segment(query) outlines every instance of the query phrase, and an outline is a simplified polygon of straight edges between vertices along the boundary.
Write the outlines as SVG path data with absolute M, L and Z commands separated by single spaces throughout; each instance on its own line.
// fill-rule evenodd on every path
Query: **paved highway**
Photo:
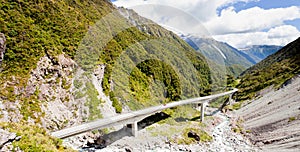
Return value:
M 132 123 L 136 121 L 142 120 L 144 118 L 157 112 L 159 112 L 165 109 L 187 104 L 198 103 L 202 103 L 209 100 L 226 95 L 232 94 L 237 91 L 239 90 L 237 89 L 233 89 L 233 90 L 226 92 L 208 96 L 195 98 L 187 99 L 174 102 L 163 105 L 155 106 L 140 110 L 128 113 L 121 114 L 113 117 L 101 119 L 91 122 L 85 123 L 80 125 L 67 128 L 54 132 L 51 133 L 52 136 L 59 138 L 65 138 L 76 135 L 86 132 L 94 130 L 108 127 L 120 124 L 127 124 Z

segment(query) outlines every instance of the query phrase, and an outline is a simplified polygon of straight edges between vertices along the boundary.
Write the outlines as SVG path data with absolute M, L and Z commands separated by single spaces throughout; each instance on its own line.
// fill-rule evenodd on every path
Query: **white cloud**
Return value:
M 206 21 L 210 20 L 212 18 L 217 17 L 216 11 L 219 7 L 224 6 L 238 2 L 243 2 L 258 1 L 260 0 L 175 0 L 126 0 L 118 0 L 113 3 L 118 6 L 131 7 L 135 7 L 139 5 L 153 4 L 170 6 L 173 7 L 180 9 L 191 14 L 197 18 L 199 20 L 203 22 Z
M 259 7 L 255 7 L 245 10 L 239 12 L 235 12 L 234 8 L 230 7 L 221 11 L 221 15 L 218 17 L 211 20 L 204 24 L 212 34 L 222 34 L 240 32 L 258 31 L 271 28 L 275 26 L 282 25 L 284 24 L 284 21 L 300 18 L 300 8 L 295 6 L 286 8 L 280 8 L 265 10 Z
M 140 14 L 145 17 L 149 18 L 155 22 L 159 23 L 163 26 L 166 27 L 171 30 L 176 32 L 179 31 L 184 34 L 188 34 L 196 36 L 203 36 L 207 37 L 210 35 L 206 28 L 201 24 L 199 20 L 198 20 L 193 16 L 177 8 L 163 5 L 154 5 L 148 4 L 150 5 L 141 5 L 134 7 L 130 7 Z
M 296 39 L 300 36 L 300 31 L 299 31 L 293 26 L 288 25 L 284 25 L 282 26 L 278 26 L 270 29 L 269 31 L 265 32 L 253 32 L 245 33 L 233 34 L 217 35 L 213 36 L 216 40 L 226 42 L 231 45 L 237 48 L 244 48 L 251 45 L 279 45 L 283 46 Z
M 190 32 L 194 32 L 194 35 L 204 34 L 206 30 L 214 36 L 218 40 L 224 41 L 237 47 L 243 47 L 250 44 L 271 44 L 284 45 L 299 36 L 299 32 L 294 26 L 286 26 L 284 22 L 289 20 L 300 19 L 300 6 L 293 6 L 285 8 L 264 9 L 257 7 L 247 9 L 237 12 L 232 5 L 238 2 L 243 2 L 247 3 L 251 1 L 260 1 L 258 0 L 176 0 L 117 0 L 114 4 L 118 6 L 131 7 L 141 15 L 151 19 L 156 22 L 173 28 L 188 34 L 193 34 Z M 146 4 L 152 4 L 170 6 L 169 9 L 151 9 Z M 217 9 L 221 9 L 219 14 L 217 14 Z M 174 8 L 181 9 L 176 11 Z M 145 5 L 143 6 L 136 6 L 138 5 Z

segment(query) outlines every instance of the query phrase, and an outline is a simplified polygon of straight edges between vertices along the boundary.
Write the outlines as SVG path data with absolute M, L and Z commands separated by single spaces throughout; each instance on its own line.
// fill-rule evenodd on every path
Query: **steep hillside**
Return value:
M 247 70 L 240 76 L 241 82 L 238 86 L 239 90 L 238 96 L 238 100 L 244 100 L 249 99 L 255 97 L 257 92 L 267 87 L 272 86 L 276 88 L 280 87 L 284 82 L 290 79 L 300 72 L 300 52 L 299 54 L 300 46 L 300 37 L 298 39 L 284 47 L 273 55 L 271 55 L 262 61 Z
M 269 45 L 256 45 L 243 49 L 238 50 L 241 51 L 241 54 L 244 54 L 245 57 L 250 58 L 247 60 L 250 60 L 254 62 L 255 64 L 259 62 L 264 59 L 270 55 L 274 54 L 275 53 L 282 48 L 281 46 Z
M 228 74 L 233 74 L 231 75 L 237 76 L 242 72 L 254 64 L 254 62 L 250 60 L 241 54 L 241 52 L 229 45 L 225 43 L 219 42 L 215 40 L 208 38 L 187 37 L 183 38 L 195 49 L 202 53 L 205 57 L 219 65 L 225 65 L 227 68 Z
M 0 4 L 0 35 L 0 53 L 1 60 L 0 77 L 0 129 L 17 134 L 21 139 L 13 142 L 13 146 L 24 150 L 28 147 L 36 151 L 62 149 L 61 141 L 48 136 L 48 132 L 84 122 L 114 115 L 124 112 L 175 100 L 209 94 L 211 89 L 211 81 L 210 70 L 204 57 L 173 33 L 146 19 L 139 16 L 132 11 L 114 8 L 111 3 L 105 0 L 73 1 L 69 0 L 55 1 L 51 0 L 41 1 L 14 1 L 2 0 Z M 188 112 L 195 112 L 193 108 L 188 108 Z
M 267 93 L 262 97 L 258 99 L 251 102 L 251 103 L 237 111 L 236 114 L 240 119 L 239 121 L 242 125 L 244 129 L 248 132 L 247 136 L 249 137 L 252 142 L 259 146 L 265 151 L 283 152 L 290 151 L 299 151 L 300 135 L 300 103 L 299 105 L 300 97 L 300 75 L 296 75 L 293 79 L 289 80 L 283 87 L 275 91 L 271 91 Z
M 95 56 L 85 56 L 84 53 L 79 62 L 88 70 L 90 65 L 85 64 L 93 60 L 98 64 L 105 64 L 105 71 L 102 86 L 106 95 L 109 95 L 118 112 L 121 112 L 120 107 L 122 103 L 132 110 L 140 109 L 147 106 L 160 104 L 163 102 L 167 102 L 185 98 L 208 94 L 210 89 L 209 83 L 210 81 L 210 71 L 204 57 L 199 53 L 195 52 L 191 47 L 173 33 L 164 29 L 158 25 L 147 19 L 141 17 L 131 10 L 120 8 L 118 12 L 124 17 L 122 20 L 126 21 L 122 28 L 110 39 L 109 38 L 101 51 L 101 55 L 99 59 L 91 59 Z M 99 46 L 98 41 L 91 41 L 89 45 Z M 87 40 L 88 40 L 93 37 L 93 35 L 86 35 Z M 99 32 L 96 28 L 94 32 Z

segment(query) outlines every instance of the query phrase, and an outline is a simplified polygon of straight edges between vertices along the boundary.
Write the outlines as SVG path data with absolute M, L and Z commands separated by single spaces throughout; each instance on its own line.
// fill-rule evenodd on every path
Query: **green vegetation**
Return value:
M 152 24 L 144 25 L 148 31 L 141 32 L 137 27 L 128 27 L 129 22 L 118 13 L 111 14 L 111 20 L 99 21 L 106 15 L 115 10 L 111 4 L 105 0 L 91 0 L 87 1 L 77 0 L 63 0 L 59 1 L 47 0 L 43 1 L 35 0 L 22 0 L 16 1 L 0 0 L 0 32 L 5 34 L 7 41 L 7 48 L 0 75 L 0 97 L 7 102 L 20 101 L 20 112 L 24 117 L 24 122 L 31 118 L 38 124 L 44 115 L 40 107 L 44 101 L 38 100 L 39 88 L 32 94 L 26 91 L 26 87 L 31 70 L 35 69 L 40 58 L 47 55 L 53 64 L 58 65 L 57 56 L 62 54 L 75 60 L 80 67 L 87 72 L 84 76 L 86 81 L 74 80 L 74 90 L 75 99 L 86 98 L 85 106 L 90 109 L 86 113 L 90 113 L 88 120 L 94 120 L 102 117 L 98 108 L 101 102 L 98 98 L 98 93 L 91 80 L 88 76 L 95 65 L 105 63 L 106 67 L 102 85 L 105 93 L 110 96 L 117 113 L 122 113 L 122 104 L 126 104 L 133 110 L 144 107 L 196 96 L 210 94 L 211 80 L 210 71 L 204 57 L 199 53 L 195 52 L 192 48 L 177 36 L 157 25 Z M 47 137 L 45 132 L 34 126 L 25 124 L 17 128 L 9 127 L 23 136 L 22 140 L 13 143 L 26 151 L 54 150 L 53 146 L 60 150 L 59 143 Z M 195 111 L 178 108 L 173 108 L 174 113 L 190 117 Z M 54 81 L 68 91 L 71 87 L 66 78 L 61 77 Z M 118 69 L 119 64 L 128 64 L 128 66 L 121 66 L 125 69 Z M 125 71 L 129 71 L 128 75 L 117 74 Z M 41 141 L 38 145 L 33 145 L 35 141 L 39 141 L 39 136 Z M 123 54 L 128 54 L 127 58 L 123 60 Z M 15 89 L 24 90 L 17 94 Z M 28 134 L 33 134 L 31 139 Z M 45 77 L 53 76 L 50 74 Z
M 158 81 L 162 82 L 164 87 L 162 89 L 165 96 L 161 98 L 161 103 L 164 104 L 170 101 L 176 101 L 180 99 L 181 91 L 180 81 L 179 78 L 174 70 L 170 65 L 168 65 L 161 61 L 152 59 L 153 60 L 146 60 L 135 67 L 138 67 L 134 69 L 131 74 L 129 79 L 130 87 L 132 93 L 136 99 L 141 104 L 147 105 L 149 100 L 153 100 L 150 95 L 150 89 L 149 84 L 150 86 L 151 81 Z M 162 99 L 165 98 L 164 100 Z
M 240 109 L 242 105 L 242 102 L 237 102 L 231 105 L 225 106 L 225 108 L 223 109 L 232 111 Z
M 36 124 L 37 123 L 40 123 L 41 120 L 40 119 L 44 116 L 44 112 L 43 114 L 40 107 L 40 101 L 32 98 L 27 98 L 29 99 L 24 99 L 22 104 L 22 108 L 21 106 L 20 111 L 23 117 L 23 119 L 27 121 L 30 118 L 34 120 Z
M 200 53 L 196 52 L 182 40 L 168 31 L 167 31 L 156 25 L 142 25 L 148 27 L 150 35 L 142 32 L 134 27 L 129 28 L 118 33 L 112 38 L 102 50 L 99 63 L 105 63 L 106 67 L 104 76 L 102 86 L 106 95 L 109 95 L 112 91 L 119 98 L 111 98 L 116 104 L 118 99 L 120 101 L 130 101 L 125 103 L 133 110 L 137 110 L 141 108 L 178 100 L 182 98 L 194 97 L 201 95 L 206 95 L 210 93 L 210 72 L 207 64 L 204 58 Z M 112 83 L 115 88 L 110 88 Z M 147 70 L 152 70 L 150 74 Z M 179 68 L 181 69 L 174 69 L 174 67 Z
M 88 109 L 89 115 L 88 120 L 93 120 L 97 119 L 102 118 L 102 115 L 100 109 L 99 111 L 99 107 L 103 102 L 98 98 L 99 94 L 92 81 L 91 73 L 87 72 L 84 72 L 80 77 L 75 79 L 73 83 L 75 90 L 72 91 L 74 91 L 73 94 L 75 97 L 75 99 L 80 99 L 84 97 L 85 97 L 85 104 L 84 104 L 89 110 Z
M 34 151 L 72 151 L 72 150 L 64 148 L 62 145 L 62 141 L 63 140 L 54 138 L 48 135 L 44 129 L 36 126 L 37 125 L 30 125 L 22 123 L 0 123 L 1 128 L 6 129 L 11 132 L 13 132 L 17 134 L 17 136 L 21 136 L 21 139 L 12 143 L 15 148 L 18 147 L 23 151 L 27 152 Z
M 93 120 L 97 119 L 102 118 L 102 116 L 101 112 L 98 108 L 98 107 L 101 103 L 101 101 L 102 100 L 98 99 L 98 92 L 91 81 L 89 81 L 85 83 L 85 87 L 84 89 L 86 97 L 87 95 L 87 99 L 85 105 L 86 106 L 88 106 L 89 110 L 89 120 Z
M 3 88 L 3 82 L 12 81 L 12 75 L 19 82 L 16 86 L 21 87 L 26 86 L 30 71 L 35 68 L 37 62 L 43 55 L 49 55 L 55 58 L 59 54 L 63 52 L 73 58 L 80 41 L 88 29 L 88 25 L 90 25 L 112 10 L 112 5 L 102 0 L 78 1 L 80 0 L 72 1 L 68 0 L 58 1 L 60 2 L 48 0 L 44 1 L 32 0 L 13 1 L 5 0 L 0 0 L 0 31 L 6 35 L 7 43 L 5 58 L 2 64 L 3 71 L 0 74 L 0 88 Z M 10 92 L 1 90 L 0 95 L 7 97 L 10 101 L 14 101 L 14 95 Z
M 105 0 L 92 0 L 88 1 L 70 0 L 55 1 L 49 0 L 42 1 L 36 0 L 22 0 L 16 1 L 4 0 L 0 0 L 0 32 L 5 34 L 6 40 L 6 53 L 3 62 L 1 66 L 2 70 L 0 74 L 0 97 L 6 102 L 11 102 L 20 101 L 20 111 L 25 121 L 29 118 L 33 119 L 35 123 L 40 123 L 40 119 L 44 116 L 40 108 L 42 101 L 38 100 L 39 89 L 33 94 L 29 94 L 25 89 L 30 75 L 30 71 L 36 68 L 37 62 L 41 57 L 46 55 L 51 58 L 51 62 L 55 65 L 57 64 L 57 55 L 64 53 L 65 55 L 74 59 L 75 54 L 82 39 L 88 30 L 89 26 L 94 24 L 98 20 L 113 10 L 113 6 Z M 63 89 L 70 89 L 71 85 L 63 78 L 60 78 L 56 80 L 57 84 L 61 80 Z M 27 151 L 38 150 L 33 147 L 28 146 Z M 15 94 L 16 89 L 26 91 L 19 91 L 19 94 Z M 28 128 L 33 127 L 28 125 Z M 51 76 L 51 74 L 45 77 Z M 35 140 L 31 140 L 33 143 Z
M 240 77 L 241 80 L 238 86 L 239 90 L 237 96 L 237 100 L 245 100 L 250 99 L 256 97 L 256 92 L 257 92 L 267 87 L 272 86 L 276 89 L 278 88 L 288 80 L 295 76 L 295 75 L 300 73 L 300 56 L 299 52 L 300 48 L 300 37 L 297 40 L 289 44 L 280 50 L 276 53 L 266 58 L 266 59 L 252 67 L 243 73 Z
M 244 128 L 242 126 L 243 120 L 241 119 L 237 119 L 237 120 L 233 126 L 232 125 L 232 130 L 237 133 L 244 133 Z M 252 132 L 250 130 L 246 130 L 246 132 Z
M 296 117 L 289 117 L 288 123 L 289 122 L 291 122 L 296 120 Z
M 114 65 L 116 61 L 122 52 L 131 45 L 143 40 L 149 39 L 151 37 L 143 33 L 136 28 L 137 27 L 133 27 L 127 29 L 120 32 L 109 41 L 104 49 L 102 50 L 100 58 L 100 62 L 107 64 L 103 80 L 102 86 L 106 95 L 108 95 L 110 91 L 110 87 L 109 83 L 112 72 L 112 68 Z
M 110 100 L 112 101 L 112 105 L 115 109 L 117 114 L 118 113 L 121 113 L 122 111 L 122 105 L 118 99 L 117 100 L 117 96 L 116 98 L 113 92 L 110 92 Z
M 236 77 L 238 77 L 242 72 L 246 70 L 247 69 L 243 66 L 238 64 L 233 64 L 231 65 L 226 67 L 226 71 L 227 73 Z
M 80 89 L 83 85 L 83 82 L 79 80 L 75 79 L 73 83 L 73 84 L 76 89 Z
M 220 108 L 224 103 L 225 102 L 229 99 L 229 96 L 222 96 L 224 97 L 220 97 L 211 101 L 209 105 L 211 107 L 216 108 Z
M 252 65 L 253 65 L 249 60 L 242 55 L 241 56 L 240 52 L 228 44 L 219 42 L 213 39 L 208 38 L 204 38 L 202 39 L 191 39 L 201 48 L 197 48 L 199 52 L 201 52 L 206 58 L 212 62 L 214 63 L 209 65 L 211 66 L 210 67 L 216 66 L 212 64 L 215 64 L 221 66 L 225 66 L 221 70 L 221 71 L 226 69 L 225 73 L 223 74 L 228 74 L 232 75 L 236 77 L 240 75 L 244 70 Z M 224 56 L 220 54 L 220 51 L 225 55 L 226 59 L 224 59 Z
M 161 124 L 165 124 L 164 123 L 172 125 L 180 125 L 181 122 L 185 123 L 185 122 L 197 120 L 200 118 L 200 112 L 198 111 L 190 105 L 182 105 L 184 106 L 174 107 L 176 108 L 165 109 L 163 112 L 169 115 L 170 115 L 170 117 L 159 122 L 157 123 Z
M 199 142 L 193 138 L 188 137 L 188 133 L 191 131 L 198 135 L 200 138 L 200 142 L 207 142 L 212 141 L 212 137 L 206 132 L 202 129 L 206 126 L 205 125 L 199 122 L 186 122 L 184 123 L 177 123 L 176 125 L 162 124 L 161 125 L 163 126 L 159 127 L 155 127 L 151 126 L 146 128 L 147 131 L 151 133 L 152 136 L 160 136 L 167 137 L 170 141 L 171 142 L 175 144 L 183 144 L 187 145 Z

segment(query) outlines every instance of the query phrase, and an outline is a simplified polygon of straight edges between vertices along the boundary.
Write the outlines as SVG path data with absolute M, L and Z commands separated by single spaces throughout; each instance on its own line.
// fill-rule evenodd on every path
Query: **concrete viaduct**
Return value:
M 98 129 L 105 128 L 109 127 L 123 124 L 124 125 L 128 124 L 132 124 L 132 134 L 135 136 L 139 135 L 138 134 L 138 127 L 137 122 L 138 122 L 147 117 L 168 108 L 189 104 L 201 104 L 201 110 L 200 120 L 203 121 L 204 119 L 204 114 L 205 108 L 209 101 L 216 98 L 227 95 L 230 95 L 230 100 L 232 100 L 232 94 L 239 90 L 237 89 L 233 89 L 233 90 L 226 92 L 207 96 L 194 98 L 183 100 L 173 102 L 162 105 L 155 106 L 136 111 L 131 112 L 118 115 L 113 117 L 101 119 L 94 121 L 75 126 L 74 126 L 67 128 L 54 132 L 51 133 L 52 136 L 59 138 L 65 138 L 77 135 L 86 132 Z

